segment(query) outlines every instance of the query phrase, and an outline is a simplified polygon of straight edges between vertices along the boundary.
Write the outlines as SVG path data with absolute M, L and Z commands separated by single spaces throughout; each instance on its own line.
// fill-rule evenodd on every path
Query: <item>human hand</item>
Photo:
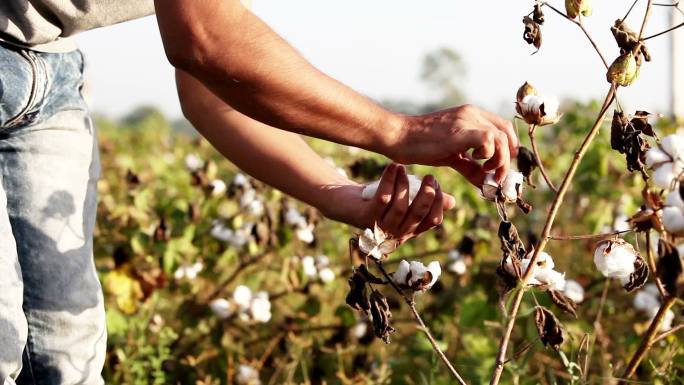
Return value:
M 455 207 L 455 199 L 450 195 L 442 192 L 438 182 L 430 175 L 423 178 L 422 183 L 413 201 L 409 205 L 409 180 L 404 166 L 396 164 L 391 164 L 386 167 L 374 196 L 367 201 L 362 198 L 363 185 L 351 185 L 330 187 L 330 192 L 334 193 L 334 198 L 329 200 L 331 208 L 322 211 L 329 218 L 350 224 L 362 229 L 373 228 L 375 223 L 385 232 L 401 243 L 441 224 L 443 219 L 443 211 Z
M 407 164 L 414 163 L 435 166 L 450 166 L 460 172 L 474 185 L 480 187 L 487 172 L 494 171 L 497 182 L 502 182 L 510 166 L 511 161 L 517 154 L 519 141 L 511 123 L 499 116 L 471 105 L 462 106 L 419 116 L 405 116 L 403 127 L 396 143 L 387 152 L 389 157 L 398 162 Z M 478 160 L 486 160 L 482 165 Z

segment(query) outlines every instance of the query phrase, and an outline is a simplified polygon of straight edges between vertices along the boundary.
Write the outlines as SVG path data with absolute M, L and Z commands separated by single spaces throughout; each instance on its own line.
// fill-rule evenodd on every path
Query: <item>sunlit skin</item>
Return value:
M 186 73 L 177 71 L 177 85 L 184 114 L 203 135 L 213 144 L 216 149 L 247 173 L 317 208 L 330 218 L 362 228 L 372 228 L 376 221 L 383 230 L 402 242 L 440 224 L 443 218 L 443 211 L 455 207 L 454 197 L 442 192 L 436 180 L 431 176 L 426 176 L 418 193 L 410 206 L 408 200 L 408 180 L 405 167 L 391 163 L 384 172 L 374 199 L 364 201 L 361 197 L 362 186 L 339 174 L 337 170 L 313 151 L 299 135 L 272 127 L 250 118 L 232 108 L 216 96 L 200 82 Z
M 510 160 L 517 154 L 518 140 L 511 123 L 498 116 L 471 105 L 462 106 L 421 116 L 408 116 L 391 112 L 317 70 L 287 43 L 237 0 L 212 1 L 156 0 L 156 10 L 165 50 L 171 64 L 198 79 L 221 99 L 245 115 L 263 123 L 285 130 L 366 149 L 385 155 L 398 162 L 452 167 L 466 176 L 471 183 L 480 186 L 487 171 L 495 171 L 497 180 L 502 180 L 510 166 Z

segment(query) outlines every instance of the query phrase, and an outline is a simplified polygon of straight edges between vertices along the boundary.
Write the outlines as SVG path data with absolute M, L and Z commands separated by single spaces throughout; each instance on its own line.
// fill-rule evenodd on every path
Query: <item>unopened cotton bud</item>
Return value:
M 620 56 L 613 62 L 609 68 L 606 76 L 609 83 L 615 83 L 624 87 L 631 85 L 635 81 L 639 74 L 639 67 L 636 59 L 633 53 L 629 52 Z
M 684 214 L 681 209 L 673 206 L 668 206 L 663 208 L 662 215 L 662 222 L 664 226 L 666 231 L 672 234 L 680 234 L 684 233 Z
M 581 13 L 584 16 L 591 16 L 592 12 L 592 7 L 591 0 L 566 0 L 565 2 L 566 12 L 569 18 L 574 19 L 578 17 Z

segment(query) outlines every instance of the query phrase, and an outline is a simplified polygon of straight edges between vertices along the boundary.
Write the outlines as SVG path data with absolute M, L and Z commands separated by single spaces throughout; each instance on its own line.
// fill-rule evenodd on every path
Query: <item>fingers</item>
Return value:
M 519 139 L 511 122 L 501 117 L 500 116 L 484 110 L 481 110 L 481 115 L 496 127 L 507 136 L 510 155 L 512 157 L 516 157 L 519 145 Z
M 391 163 L 385 168 L 377 189 L 374 199 L 375 203 L 373 207 L 373 218 L 381 218 L 391 203 L 394 191 L 398 168 L 398 164 Z
M 394 191 L 392 195 L 392 199 L 383 216 L 380 225 L 381 229 L 394 235 L 399 234 L 399 228 L 408 210 L 409 202 L 409 183 L 405 167 L 401 165 L 397 165 L 396 178 L 395 177 Z
M 494 155 L 485 162 L 482 167 L 484 171 L 490 171 L 495 170 L 495 180 L 502 182 L 506 175 L 510 166 L 511 158 L 509 150 L 507 137 L 504 133 L 500 132 L 495 135 L 494 143 L 495 149 Z
M 475 160 L 467 154 L 459 154 L 451 162 L 450 166 L 459 172 L 475 186 L 479 188 L 483 184 L 486 174 L 482 166 Z
M 444 199 L 446 195 L 442 193 L 441 188 L 438 182 L 437 182 L 435 199 L 429 213 L 424 217 L 422 221 L 413 232 L 413 235 L 416 236 L 439 225 L 443 222 L 443 209 Z
M 406 215 L 399 228 L 399 232 L 404 240 L 413 236 L 415 231 L 430 212 L 434 204 L 436 197 L 437 184 L 434 178 L 430 174 L 423 179 L 423 180 L 419 191 L 410 206 Z M 442 211 L 442 204 L 440 201 L 439 210 Z

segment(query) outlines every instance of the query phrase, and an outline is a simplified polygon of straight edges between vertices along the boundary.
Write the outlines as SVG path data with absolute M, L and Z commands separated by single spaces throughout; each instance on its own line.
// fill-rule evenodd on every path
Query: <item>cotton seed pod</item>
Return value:
M 591 16 L 592 12 L 592 7 L 591 0 L 566 0 L 565 2 L 566 12 L 568 16 L 572 19 L 576 18 L 581 14 L 584 16 Z
M 624 87 L 631 85 L 637 78 L 639 74 L 639 66 L 633 53 L 629 52 L 619 56 L 610 66 L 607 73 L 607 80 L 610 84 L 615 83 Z
M 538 96 L 538 92 L 535 87 L 534 87 L 527 82 L 525 82 L 518 90 L 516 94 L 516 102 L 521 103 L 525 97 L 525 96 L 529 95 L 533 95 Z

